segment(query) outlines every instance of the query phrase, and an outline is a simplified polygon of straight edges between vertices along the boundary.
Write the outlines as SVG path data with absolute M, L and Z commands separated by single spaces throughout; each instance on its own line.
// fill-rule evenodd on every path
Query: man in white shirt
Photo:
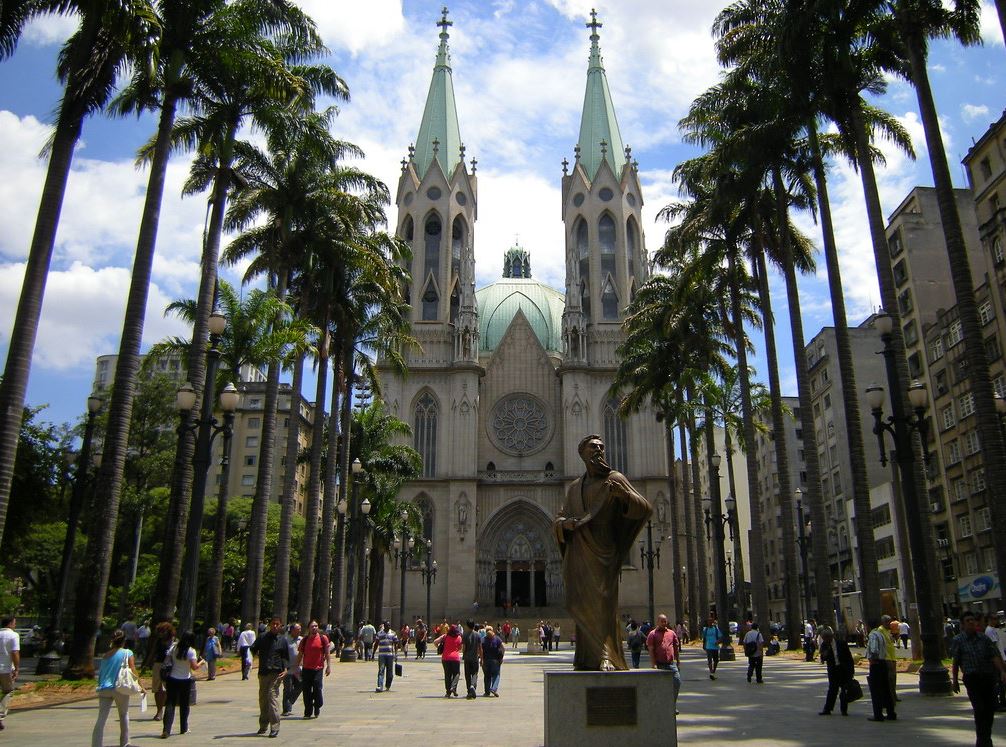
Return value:
M 364 655 L 365 661 L 370 661 L 374 660 L 374 642 L 376 635 L 376 629 L 369 621 L 365 621 L 364 625 L 360 628 L 360 636 L 363 642 L 364 648 Z
M 145 620 L 137 629 L 137 645 L 136 654 L 142 659 L 146 653 L 151 633 L 151 629 Z
M 902 647 L 906 649 L 909 648 L 909 642 L 910 628 L 908 623 L 903 619 L 899 624 L 899 635 Z
M 0 692 L 0 731 L 5 728 L 4 721 L 7 715 L 20 665 L 20 639 L 14 628 L 17 620 L 11 615 L 5 615 L 0 620 Z
M 292 708 L 301 692 L 301 668 L 298 662 L 298 652 L 300 643 L 302 639 L 302 626 L 298 623 L 294 623 L 289 626 L 286 638 L 288 643 L 289 655 L 287 669 L 287 675 L 283 680 L 283 711 L 281 715 L 288 716 L 292 714 Z
M 137 647 L 136 645 L 137 637 L 137 625 L 131 618 L 127 618 L 127 620 L 122 623 L 120 627 L 125 637 L 125 647 L 131 650 L 135 651 Z
M 242 680 L 248 680 L 251 667 L 252 661 L 251 649 L 255 642 L 257 637 L 252 623 L 247 623 L 245 629 L 239 635 L 237 644 L 239 653 L 241 660 Z

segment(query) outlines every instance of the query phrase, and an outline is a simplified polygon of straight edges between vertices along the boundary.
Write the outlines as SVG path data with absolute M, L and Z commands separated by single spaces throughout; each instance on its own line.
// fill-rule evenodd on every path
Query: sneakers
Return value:
M 376 693 L 380 693 L 383 692 L 383 688 L 381 687 L 376 687 L 375 690 Z
M 267 727 L 263 727 L 256 731 L 257 735 L 265 735 L 267 732 Z
M 293 715 L 291 711 L 285 711 L 281 713 L 281 716 L 285 717 Z
M 279 729 L 270 729 L 269 734 L 268 733 L 269 738 L 277 738 L 279 735 Z

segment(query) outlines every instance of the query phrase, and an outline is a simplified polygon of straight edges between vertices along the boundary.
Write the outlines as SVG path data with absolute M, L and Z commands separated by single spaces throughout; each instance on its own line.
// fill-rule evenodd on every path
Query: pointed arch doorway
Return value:
M 525 500 L 517 500 L 500 509 L 489 521 L 480 536 L 478 557 L 479 573 L 479 586 L 478 595 L 480 604 L 502 608 L 507 601 L 524 609 L 561 605 L 563 601 L 560 560 L 557 546 L 551 532 L 551 520 L 539 507 Z

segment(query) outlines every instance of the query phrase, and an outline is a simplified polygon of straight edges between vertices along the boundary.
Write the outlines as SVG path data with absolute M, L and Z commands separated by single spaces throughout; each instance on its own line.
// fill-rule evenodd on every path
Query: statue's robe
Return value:
M 636 492 L 623 474 L 613 470 L 605 478 L 580 477 L 567 488 L 565 504 L 553 527 L 562 557 L 562 571 L 567 609 L 576 624 L 576 645 L 574 669 L 596 671 L 604 669 L 628 670 L 622 648 L 622 628 L 618 608 L 619 573 L 637 535 L 652 513 L 652 507 L 645 497 Z M 563 528 L 561 518 L 580 520 L 573 530 Z

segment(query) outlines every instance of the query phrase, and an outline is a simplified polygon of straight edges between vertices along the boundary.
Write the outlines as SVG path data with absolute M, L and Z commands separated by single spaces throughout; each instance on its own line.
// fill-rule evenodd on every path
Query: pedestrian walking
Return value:
M 382 689 L 390 691 L 394 676 L 395 652 L 398 639 L 389 621 L 384 621 L 376 635 L 375 642 L 377 650 L 378 670 L 376 692 L 382 692 Z
M 429 631 L 428 627 L 422 618 L 418 618 L 415 625 L 415 635 L 416 659 L 425 659 Z
M 707 621 L 707 625 L 702 628 L 700 635 L 703 642 L 703 648 L 706 654 L 710 680 L 716 680 L 716 671 L 718 667 L 720 645 L 723 637 L 722 632 L 717 624 L 716 617 L 710 613 Z
M 14 629 L 17 619 L 12 615 L 5 615 L 0 620 L 0 731 L 5 730 L 5 721 L 19 672 L 20 666 L 20 637 Z
M 1006 668 L 998 647 L 992 640 L 980 632 L 978 615 L 967 610 L 961 617 L 963 632 L 953 638 L 951 647 L 953 691 L 960 693 L 959 674 L 963 669 L 963 681 L 972 706 L 976 733 L 976 747 L 989 747 L 993 744 L 991 735 L 996 707 L 996 682 L 1006 683 Z
M 640 629 L 633 620 L 629 625 L 629 631 L 627 637 L 627 642 L 629 649 L 632 668 L 638 669 L 640 666 L 641 652 L 646 642 L 646 636 L 644 636 Z
M 457 687 L 460 674 L 461 656 L 463 644 L 461 633 L 456 625 L 450 625 L 447 633 L 438 637 L 434 642 L 441 652 L 441 660 L 444 673 L 445 697 L 458 697 Z
M 837 698 L 839 703 L 840 711 L 843 716 L 848 716 L 848 688 L 854 676 L 854 662 L 848 644 L 845 640 L 836 638 L 833 629 L 829 626 L 822 626 L 819 631 L 821 639 L 820 654 L 821 661 L 827 666 L 828 686 L 824 708 L 818 715 L 831 715 Z
M 98 681 L 96 689 L 99 703 L 98 716 L 93 730 L 91 743 L 92 747 L 102 747 L 104 730 L 112 705 L 116 707 L 119 720 L 119 747 L 129 747 L 130 738 L 128 708 L 130 694 L 117 692 L 116 688 L 119 672 L 126 667 L 139 679 L 135 664 L 134 652 L 125 646 L 126 637 L 121 629 L 114 632 L 109 650 L 102 658 L 97 677 Z
M 683 620 L 679 620 L 675 628 L 675 632 L 678 637 L 680 643 L 683 645 L 689 642 L 690 638 L 687 627 Z
M 895 702 L 892 696 L 889 679 L 888 656 L 894 653 L 888 649 L 893 648 L 889 628 L 890 617 L 885 615 L 881 619 L 870 632 L 867 642 L 867 656 L 869 663 L 868 683 L 870 691 L 873 713 L 869 720 L 873 721 L 896 720 Z
M 303 638 L 301 634 L 302 630 L 300 623 L 294 622 L 288 626 L 288 630 L 286 635 L 288 650 L 287 674 L 283 679 L 282 710 L 281 716 L 288 716 L 292 714 L 292 707 L 301 693 L 302 687 L 302 669 L 299 658 L 299 649 Z
M 473 699 L 477 697 L 477 691 L 480 655 L 481 649 L 481 637 L 475 629 L 475 622 L 469 618 L 466 622 L 467 630 L 464 635 L 463 642 L 463 656 L 465 683 L 467 690 L 466 699 Z
M 171 623 L 166 621 L 158 624 L 155 629 L 153 646 L 152 687 L 154 694 L 156 710 L 153 720 L 158 721 L 162 720 L 167 698 L 164 663 L 167 657 L 168 651 L 174 643 L 175 629 Z
M 222 649 L 220 641 L 217 635 L 217 629 L 211 626 L 207 632 L 207 637 L 204 646 L 203 657 L 207 666 L 207 681 L 215 680 L 217 661 L 222 655 Z
M 245 627 L 238 637 L 237 642 L 238 651 L 241 661 L 242 680 L 248 680 L 252 662 L 252 648 L 257 638 L 253 624 L 249 622 Z
M 744 653 L 748 660 L 748 666 L 746 678 L 748 683 L 751 683 L 753 674 L 757 684 L 763 684 L 763 668 L 765 649 L 765 641 L 757 623 L 750 621 L 750 628 L 744 635 L 742 642 L 744 649 Z
M 910 627 L 906 620 L 902 620 L 899 624 L 899 635 L 902 647 L 905 649 L 909 648 Z
M 520 628 L 515 624 L 514 624 L 511 631 L 512 643 L 513 650 L 517 650 L 519 642 L 520 632 Z
M 1001 628 L 1002 622 L 997 615 L 989 615 L 987 618 L 987 625 L 985 629 L 985 635 L 996 644 L 1002 658 L 1006 661 L 1006 633 Z M 997 681 L 996 688 L 996 695 L 997 709 L 1000 710 L 1006 708 L 1006 685 Z
M 282 621 L 277 616 L 270 621 L 269 629 L 257 638 L 251 648 L 251 652 L 259 657 L 258 679 L 259 725 L 258 734 L 262 735 L 268 731 L 271 738 L 279 737 L 280 724 L 279 689 L 286 674 L 289 657 L 289 648 L 285 637 L 281 635 Z
M 651 667 L 672 672 L 674 680 L 674 686 L 675 708 L 681 685 L 680 668 L 680 651 L 681 645 L 676 633 L 668 625 L 668 617 L 664 614 L 658 614 L 657 619 L 657 624 L 646 637 L 646 646 L 650 656 Z
M 176 706 L 179 714 L 180 734 L 186 734 L 189 730 L 189 718 L 191 691 L 194 678 L 193 673 L 203 665 L 203 660 L 198 656 L 194 647 L 196 637 L 192 631 L 185 631 L 169 649 L 163 664 L 165 670 L 166 704 L 163 719 L 161 739 L 169 738 L 173 724 Z
M 505 645 L 500 636 L 496 635 L 495 630 L 492 626 L 486 626 L 486 637 L 481 641 L 480 654 L 480 661 L 483 673 L 484 697 L 499 697 L 498 691 L 501 678 L 501 667 L 505 652 Z
M 365 620 L 363 625 L 360 629 L 360 638 L 362 641 L 364 649 L 364 657 L 365 661 L 372 661 L 374 657 L 374 653 L 373 646 L 376 635 L 376 629 L 370 622 Z
M 897 647 L 900 647 L 900 640 L 901 622 L 896 618 L 890 620 L 888 626 L 891 636 Z
M 309 622 L 308 634 L 299 643 L 297 654 L 297 663 L 300 668 L 303 690 L 304 719 L 318 718 L 323 702 L 323 691 L 324 677 L 330 676 L 330 639 L 321 632 L 317 621 Z
M 804 627 L 803 646 L 805 654 L 805 661 L 812 662 L 815 657 L 817 636 L 816 631 L 816 622 L 813 618 L 805 621 Z
M 403 658 L 407 659 L 408 655 L 408 647 L 412 631 L 407 623 L 403 623 L 399 635 L 399 641 L 403 655 Z
M 146 653 L 151 634 L 151 629 L 146 620 L 137 628 L 137 646 L 135 650 L 135 655 L 140 656 L 141 662 Z
M 131 617 L 127 617 L 127 620 L 122 623 L 120 627 L 125 636 L 124 648 L 134 651 L 136 647 L 137 632 L 138 628 L 136 624 Z

